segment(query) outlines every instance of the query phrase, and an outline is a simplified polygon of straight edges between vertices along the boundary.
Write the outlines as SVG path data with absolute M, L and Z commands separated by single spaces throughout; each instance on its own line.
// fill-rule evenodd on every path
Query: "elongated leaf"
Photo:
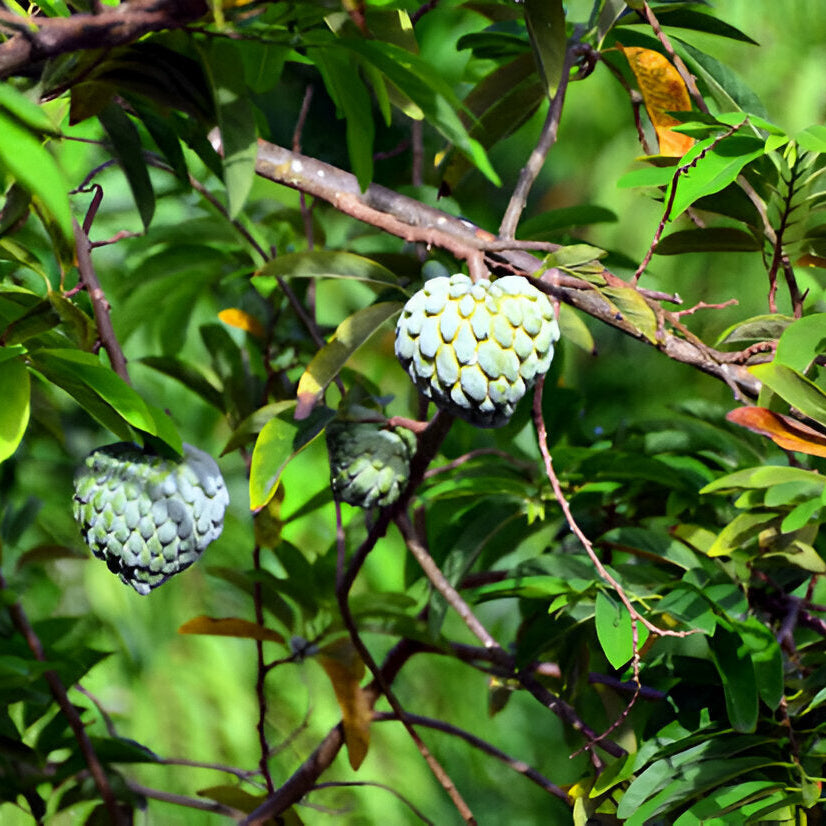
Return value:
M 143 156 L 143 150 L 138 132 L 136 128 L 121 106 L 115 103 L 111 103 L 102 109 L 98 116 L 112 144 L 114 154 L 118 160 L 125 174 L 145 230 L 149 227 L 155 208 L 155 197 L 147 166 Z
M 783 657 L 780 647 L 772 631 L 755 617 L 749 617 L 742 621 L 734 621 L 734 627 L 747 647 L 753 664 L 758 691 L 761 700 L 772 710 L 776 710 L 782 701 L 784 692 Z
M 757 42 L 739 29 L 718 18 L 691 8 L 681 7 L 672 8 L 657 8 L 656 13 L 658 22 L 664 27 L 675 27 L 689 29 L 695 31 L 706 32 L 720 36 L 755 45 L 759 45 Z M 632 14 L 621 21 L 619 25 L 648 25 Z
M 826 313 L 818 313 L 795 320 L 784 330 L 778 342 L 775 357 L 776 361 L 801 373 L 805 374 L 817 356 L 826 352 Z
M 778 520 L 777 513 L 755 512 L 746 512 L 738 515 L 720 533 L 708 553 L 709 558 L 728 554 L 741 548 L 753 539 L 771 523 Z
M 754 668 L 749 649 L 740 635 L 718 627 L 710 643 L 712 658 L 720 676 L 725 694 L 726 707 L 730 723 L 735 730 L 741 732 L 753 732 L 756 728 L 758 713 L 758 691 Z
M 30 410 L 30 374 L 20 359 L 12 358 L 0 362 L 0 413 L 0 462 L 4 461 L 14 453 L 22 440 L 28 425 Z
M 601 206 L 583 204 L 576 206 L 559 208 L 545 211 L 519 224 L 519 233 L 520 239 L 529 240 L 545 240 L 565 230 L 597 223 L 617 222 L 617 215 L 612 211 Z
M 247 417 L 237 426 L 220 455 L 224 455 L 246 444 L 259 434 L 266 424 L 274 417 L 286 411 L 292 414 L 296 403 L 292 400 L 288 400 L 270 404 L 258 409 Z
M 189 634 L 215 636 L 224 636 L 274 642 L 284 644 L 285 640 L 283 636 L 277 632 L 253 622 L 235 617 L 217 618 L 201 615 L 182 624 L 178 629 L 178 634 Z
M 348 38 L 339 41 L 369 61 L 406 95 L 421 108 L 427 121 L 469 158 L 490 181 L 496 185 L 501 183 L 481 144 L 469 136 L 456 111 L 461 105 L 449 85 L 434 72 L 431 65 L 420 58 L 393 44 L 372 40 Z
M 254 336 L 261 339 L 265 338 L 266 332 L 263 326 L 259 320 L 247 312 L 237 308 L 229 308 L 219 312 L 218 316 L 221 321 L 226 324 L 249 333 Z
M 398 279 L 390 270 L 373 260 L 353 253 L 319 250 L 281 255 L 271 260 L 255 273 L 253 284 L 266 296 L 276 287 L 275 278 L 349 278 L 383 287 L 398 285 Z
M 791 405 L 799 410 L 804 414 L 821 423 L 826 425 L 826 393 L 796 370 L 774 361 L 769 363 L 750 366 L 749 371 L 765 385 Z
M 747 164 L 763 155 L 765 150 L 764 143 L 760 139 L 742 135 L 733 135 L 718 141 L 715 145 L 716 138 L 709 138 L 694 145 L 681 160 L 682 167 L 696 160 L 696 164 L 676 177 L 676 190 L 670 215 L 671 220 L 677 217 L 696 200 L 721 190 L 733 182 Z M 666 197 L 670 197 L 671 189 L 675 184 L 672 180 Z
M 288 462 L 313 440 L 319 436 L 328 422 L 335 416 L 335 412 L 326 408 L 316 408 L 310 416 L 302 421 L 295 421 L 291 408 L 272 418 L 261 430 L 253 451 L 250 474 L 250 508 L 254 511 L 263 507 L 271 500 L 277 489 L 281 475 Z
M 781 448 L 817 456 L 826 457 L 826 435 L 791 418 L 762 407 L 741 407 L 730 411 L 726 416 L 727 420 L 747 428 L 752 431 L 768 437 Z
M 206 57 L 206 66 L 216 109 L 223 147 L 223 175 L 227 193 L 230 218 L 236 217 L 242 208 L 251 190 L 255 175 L 255 162 L 257 154 L 257 134 L 253 109 L 244 81 L 244 67 L 236 44 L 229 39 L 217 38 L 210 41 Z
M 753 251 L 762 249 L 762 241 L 751 234 L 740 229 L 728 227 L 708 227 L 692 230 L 683 230 L 671 233 L 663 238 L 655 249 L 655 255 L 670 255 L 694 252 L 732 252 Z
M 796 140 L 799 146 L 806 151 L 821 153 L 826 153 L 826 126 L 820 124 L 816 124 L 805 129 L 797 135 Z
M 548 96 L 552 98 L 556 93 L 561 81 L 564 68 L 567 39 L 564 10 L 562 0 L 525 0 L 525 20 L 539 71 L 544 81 Z
M 352 170 L 358 180 L 360 188 L 364 191 L 372 180 L 373 170 L 373 147 L 375 131 L 370 96 L 357 70 L 353 65 L 345 50 L 329 49 L 310 49 L 307 54 L 314 59 L 329 92 L 346 121 L 346 141 Z
M 701 495 L 712 492 L 727 492 L 743 488 L 750 489 L 768 488 L 782 483 L 791 482 L 811 483 L 818 486 L 822 489 L 826 481 L 826 477 L 813 471 L 800 468 L 780 466 L 771 466 L 767 465 L 740 470 L 722 477 L 707 485 L 700 490 Z
M 69 240 L 73 238 L 68 192 L 70 188 L 62 171 L 55 160 L 37 137 L 15 119 L 0 110 L 0 132 L 2 136 L 0 143 L 0 165 L 9 171 L 12 176 L 42 201 L 46 209 L 51 213 L 64 237 Z
M 299 380 L 297 395 L 298 402 L 295 414 L 297 419 L 306 418 L 320 399 L 328 384 L 333 381 L 352 354 L 363 344 L 389 319 L 393 317 L 402 309 L 401 302 L 382 302 L 358 311 L 341 323 L 336 330 L 330 342 L 316 354 Z
M 359 685 L 365 674 L 365 666 L 351 641 L 346 639 L 324 646 L 317 658 L 332 683 L 342 714 L 345 743 L 347 747 L 350 765 L 354 770 L 358 769 L 368 752 L 370 740 L 370 724 L 372 720 L 372 711 L 365 693 Z
M 656 342 L 657 330 L 657 321 L 655 313 L 640 293 L 630 287 L 604 287 L 599 290 L 617 309 L 621 314 L 624 320 L 630 323 L 652 343 Z
M 560 304 L 560 311 L 558 321 L 562 339 L 575 345 L 591 355 L 596 355 L 596 344 L 589 329 L 579 314 L 568 305 Z
M 198 395 L 208 403 L 218 409 L 223 411 L 223 398 L 220 389 L 214 386 L 201 371 L 192 364 L 171 356 L 149 356 L 139 360 L 144 364 L 170 377 L 175 379 Z
M 718 338 L 717 344 L 726 343 L 740 343 L 754 341 L 770 340 L 779 338 L 784 330 L 794 321 L 794 317 L 778 314 L 767 314 L 753 317 L 736 323 L 722 332 Z
M 642 95 L 646 110 L 657 135 L 660 155 L 674 157 L 682 157 L 694 143 L 694 139 L 687 135 L 672 131 L 672 127 L 680 122 L 669 113 L 679 111 L 690 111 L 691 102 L 686 85 L 679 73 L 667 57 L 656 51 L 638 47 L 624 48 L 618 42 L 618 46 L 628 61 Z
M 618 669 L 630 661 L 634 651 L 631 617 L 624 605 L 600 590 L 596 596 L 595 607 L 595 621 L 598 640 L 606 657 L 613 668 Z M 645 642 L 649 633 L 644 625 L 637 623 L 638 651 Z

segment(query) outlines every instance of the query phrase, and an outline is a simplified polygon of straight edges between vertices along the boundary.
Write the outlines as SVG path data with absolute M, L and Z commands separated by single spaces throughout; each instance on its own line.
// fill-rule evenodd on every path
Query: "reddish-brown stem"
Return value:
M 256 684 L 256 694 L 258 705 L 258 718 L 256 726 L 261 754 L 259 762 L 259 767 L 264 779 L 268 793 L 272 795 L 276 790 L 269 769 L 269 762 L 270 748 L 266 734 L 267 700 L 265 690 L 265 683 L 268 670 L 265 661 L 262 640 L 256 640 L 257 669 Z M 254 609 L 256 623 L 263 628 L 265 624 L 263 612 L 262 593 L 262 586 L 260 582 L 255 582 L 253 589 Z M 256 572 L 261 571 L 261 549 L 257 544 L 253 550 L 253 567 Z

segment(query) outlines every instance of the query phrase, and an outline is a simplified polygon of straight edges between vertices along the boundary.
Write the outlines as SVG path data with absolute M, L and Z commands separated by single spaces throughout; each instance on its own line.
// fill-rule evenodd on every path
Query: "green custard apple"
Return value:
M 416 449 L 416 437 L 412 432 L 402 427 L 384 428 L 379 424 L 342 421 L 336 421 L 327 426 L 326 433 L 331 472 L 331 486 L 337 499 L 362 508 L 390 505 L 397 500 L 406 486 L 409 477 L 410 461 Z
M 229 498 L 225 483 L 216 462 L 205 452 L 185 443 L 183 457 L 172 459 L 150 453 L 130 443 L 117 443 L 93 450 L 77 470 L 74 481 L 73 512 L 84 539 L 96 557 L 105 561 L 110 570 L 139 593 L 145 595 L 196 561 L 210 543 L 220 535 Z
M 554 344 L 561 336 L 549 298 L 522 276 L 507 276 L 491 281 L 484 279 L 474 282 L 465 274 L 430 279 L 406 304 L 397 324 L 395 354 L 421 393 L 432 400 L 437 406 L 479 427 L 498 427 L 508 423 L 518 401 L 549 368 L 554 354 Z

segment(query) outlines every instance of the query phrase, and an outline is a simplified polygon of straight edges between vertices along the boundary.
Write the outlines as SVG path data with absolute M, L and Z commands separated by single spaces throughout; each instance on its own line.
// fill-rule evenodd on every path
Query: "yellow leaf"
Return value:
M 352 643 L 349 639 L 340 639 L 322 648 L 318 658 L 333 686 L 342 715 L 345 742 L 347 746 L 350 765 L 356 771 L 368 753 L 370 735 L 369 729 L 372 718 L 372 710 L 360 685 L 365 672 L 365 666 Z
M 218 313 L 219 320 L 228 325 L 243 330 L 263 340 L 266 336 L 266 332 L 263 326 L 255 317 L 244 311 L 237 308 L 228 308 Z
M 282 635 L 273 630 L 243 619 L 231 617 L 227 618 L 217 618 L 201 615 L 190 620 L 179 627 L 178 633 L 217 636 L 225 636 L 275 642 L 283 644 L 285 641 Z
M 660 155 L 672 157 L 682 157 L 694 143 L 694 139 L 689 136 L 674 132 L 671 128 L 680 122 L 667 113 L 673 111 L 691 111 L 691 102 L 686 85 L 676 69 L 666 57 L 658 52 L 640 47 L 627 47 L 617 44 L 625 56 L 634 74 L 647 111 L 658 138 Z

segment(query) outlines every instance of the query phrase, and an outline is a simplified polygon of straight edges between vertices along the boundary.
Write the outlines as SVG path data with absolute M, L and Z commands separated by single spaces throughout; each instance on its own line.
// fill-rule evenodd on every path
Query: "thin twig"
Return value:
M 315 791 L 332 788 L 363 787 L 372 787 L 381 789 L 390 793 L 403 803 L 416 817 L 424 823 L 430 826 L 436 825 L 428 818 L 406 797 L 394 788 L 385 784 L 374 781 L 332 781 L 316 784 L 310 791 Z
M 529 192 L 545 161 L 549 151 L 556 139 L 570 71 L 573 65 L 576 50 L 574 46 L 567 48 L 558 88 L 551 102 L 539 140 L 520 174 L 499 228 L 499 235 L 505 238 L 513 238 L 521 215 L 526 205 Z
M 73 230 L 75 242 L 79 275 L 89 295 L 101 343 L 108 356 L 113 370 L 126 382 L 130 383 L 126 360 L 112 325 L 110 315 L 110 307 L 96 274 L 91 259 L 89 237 L 73 217 Z
M 425 474 L 425 479 L 431 478 L 439 474 L 455 470 L 470 461 L 483 456 L 494 456 L 503 460 L 511 464 L 515 467 L 521 470 L 526 471 L 533 469 L 533 464 L 516 458 L 510 453 L 496 448 L 480 448 L 468 452 L 458 457 L 447 464 L 428 470 Z
M 266 676 L 268 672 L 264 657 L 263 640 L 255 640 L 257 659 L 256 694 L 258 705 L 258 718 L 256 726 L 261 754 L 259 762 L 260 771 L 264 778 L 268 794 L 274 794 L 275 788 L 269 769 L 269 758 L 271 750 L 267 739 L 266 732 L 267 701 L 265 689 Z M 262 591 L 262 585 L 260 581 L 255 581 L 253 588 L 254 609 L 256 623 L 263 628 L 265 624 L 263 612 Z M 257 544 L 253 550 L 253 567 L 256 572 L 261 571 L 261 548 Z
M 732 298 L 722 303 L 711 304 L 701 301 L 692 307 L 683 310 L 675 311 L 674 315 L 679 318 L 684 316 L 691 315 L 700 310 L 707 309 L 720 309 L 739 304 L 738 299 Z
M 499 760 L 515 771 L 521 774 L 551 794 L 571 805 L 571 799 L 562 789 L 525 762 L 511 757 L 497 747 L 467 731 L 444 721 L 415 714 L 408 714 L 408 719 L 417 725 L 438 730 L 459 738 L 468 743 L 475 748 Z M 375 712 L 373 717 L 374 721 L 388 721 L 397 719 L 395 715 L 387 712 Z
M 116 826 L 124 826 L 125 820 L 102 764 L 96 753 L 83 723 L 75 707 L 69 699 L 66 689 L 56 671 L 48 668 L 43 675 L 57 704 L 70 726 L 111 821 Z M 8 606 L 9 614 L 16 629 L 21 634 L 37 661 L 44 663 L 48 661 L 42 644 L 19 601 L 15 601 Z M 0 572 L 0 592 L 8 589 L 8 583 Z
M 234 818 L 243 817 L 243 812 L 218 802 L 205 799 L 193 798 L 175 794 L 151 788 L 130 780 L 125 780 L 126 784 L 130 791 L 144 797 L 188 808 L 209 812 Z
M 345 567 L 344 562 L 345 552 L 344 535 L 341 527 L 340 503 L 336 500 L 337 526 L 337 572 L 336 595 L 340 614 L 354 646 L 372 674 L 397 717 L 402 723 L 433 774 L 448 794 L 465 823 L 472 825 L 477 823 L 475 817 L 448 774 L 428 748 L 408 719 L 404 710 L 360 636 L 356 624 L 349 607 L 349 586 L 345 583 L 354 581 L 355 575 L 345 576 Z

